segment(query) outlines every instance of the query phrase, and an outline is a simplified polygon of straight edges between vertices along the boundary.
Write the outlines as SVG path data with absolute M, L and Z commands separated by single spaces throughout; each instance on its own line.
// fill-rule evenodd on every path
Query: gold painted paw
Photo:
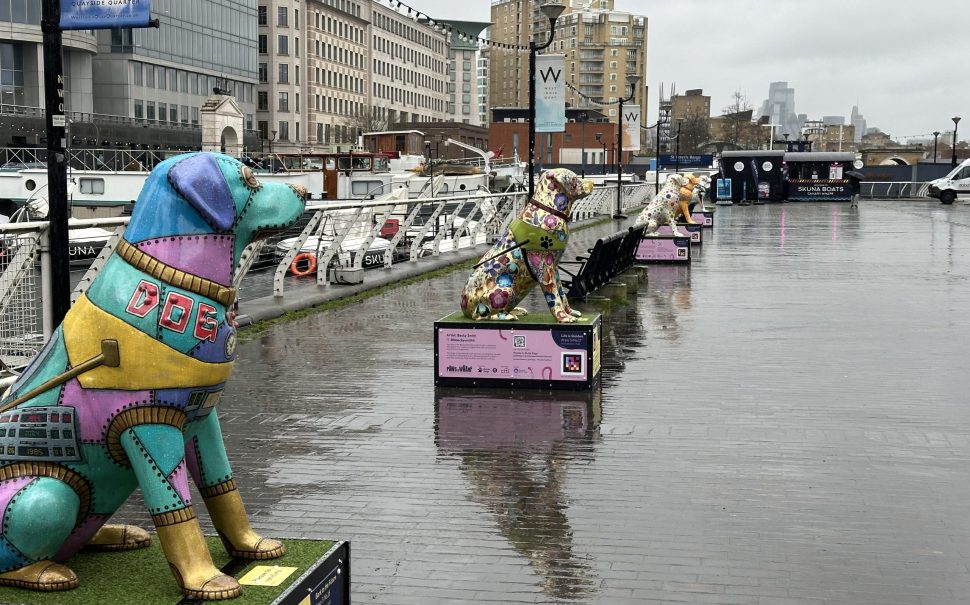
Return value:
M 228 554 L 233 557 L 248 560 L 262 560 L 275 559 L 283 556 L 286 552 L 286 546 L 281 542 L 274 539 L 255 536 L 255 540 L 249 545 L 240 546 L 239 548 L 235 547 L 225 536 L 220 533 L 220 537 Z
M 71 569 L 63 565 L 48 560 L 44 560 L 17 569 L 0 574 L 0 585 L 9 586 L 47 592 L 68 590 L 76 588 L 79 584 L 77 576 Z
M 125 551 L 148 547 L 151 543 L 151 534 L 138 526 L 128 525 L 106 524 L 100 528 L 96 534 L 84 545 L 83 550 L 88 551 Z
M 241 593 L 241 588 L 236 578 L 220 573 L 216 573 L 203 580 L 185 582 L 175 566 L 170 565 L 184 595 L 190 598 L 209 601 L 230 599 L 238 597 Z

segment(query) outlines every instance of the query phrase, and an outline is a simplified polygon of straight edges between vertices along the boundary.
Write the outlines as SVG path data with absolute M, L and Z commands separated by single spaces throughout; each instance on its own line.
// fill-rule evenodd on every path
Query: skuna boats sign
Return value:
M 148 27 L 150 23 L 150 0 L 60 0 L 61 17 L 59 26 L 63 30 L 94 29 L 106 29 L 120 27 Z

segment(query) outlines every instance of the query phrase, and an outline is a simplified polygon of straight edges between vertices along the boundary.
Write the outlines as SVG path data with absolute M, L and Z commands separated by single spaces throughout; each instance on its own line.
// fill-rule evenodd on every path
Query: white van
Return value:
M 964 161 L 944 177 L 930 181 L 928 191 L 929 196 L 940 199 L 943 204 L 952 204 L 955 199 L 959 196 L 970 197 L 970 159 Z

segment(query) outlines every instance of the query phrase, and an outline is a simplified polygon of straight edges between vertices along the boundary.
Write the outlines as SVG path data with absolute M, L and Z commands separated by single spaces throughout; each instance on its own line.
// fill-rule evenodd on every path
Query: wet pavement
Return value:
M 970 592 L 970 409 L 967 392 L 970 315 L 970 208 L 926 202 L 865 202 L 856 210 L 845 204 L 789 204 L 718 208 L 715 227 L 691 267 L 650 267 L 650 282 L 605 322 L 603 385 L 593 393 L 434 389 L 432 322 L 455 310 L 465 271 L 385 293 L 360 303 L 278 326 L 244 343 L 219 411 L 236 475 L 256 525 L 270 535 L 351 540 L 353 602 L 391 604 L 480 603 L 957 604 Z M 129 503 L 128 518 L 145 518 Z M 535 295 L 525 305 L 542 313 Z

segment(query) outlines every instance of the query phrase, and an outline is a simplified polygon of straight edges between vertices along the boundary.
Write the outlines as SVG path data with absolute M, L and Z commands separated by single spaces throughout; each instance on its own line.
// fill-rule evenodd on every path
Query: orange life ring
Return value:
M 299 277 L 309 275 L 316 272 L 317 266 L 317 259 L 315 253 L 303 252 L 296 256 L 291 263 L 290 270 L 292 274 Z M 307 267 L 301 271 L 300 267 L 300 261 L 307 261 Z

